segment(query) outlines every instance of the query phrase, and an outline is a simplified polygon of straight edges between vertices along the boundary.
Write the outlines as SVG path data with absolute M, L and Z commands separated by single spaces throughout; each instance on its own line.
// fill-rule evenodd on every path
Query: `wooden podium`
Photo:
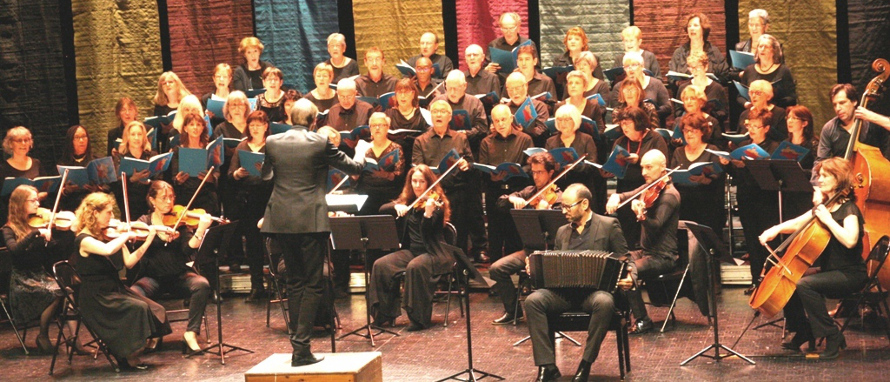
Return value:
M 291 367 L 291 353 L 275 353 L 249 370 L 244 374 L 246 382 L 269 382 L 276 381 L 309 382 L 382 382 L 382 360 L 380 352 L 364 352 L 342 353 L 315 353 L 325 357 L 323 361 L 310 365 L 298 367 Z

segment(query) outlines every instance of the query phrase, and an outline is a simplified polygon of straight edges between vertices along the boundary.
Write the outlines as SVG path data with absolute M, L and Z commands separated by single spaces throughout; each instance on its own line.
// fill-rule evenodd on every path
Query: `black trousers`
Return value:
M 629 255 L 632 279 L 638 284 L 637 290 L 631 290 L 626 292 L 627 298 L 633 315 L 636 320 L 648 319 L 648 315 L 639 286 L 640 281 L 646 279 L 653 278 L 661 274 L 669 272 L 673 269 L 675 261 L 669 257 L 652 254 L 644 254 L 642 250 L 638 250 L 629 252 Z
M 472 250 L 477 251 L 486 249 L 488 245 L 488 241 L 485 233 L 484 218 L 484 214 L 482 206 L 482 196 L 477 185 L 479 183 L 474 180 L 470 187 L 462 188 L 451 190 L 446 190 L 446 195 L 451 203 L 452 209 L 451 222 L 455 227 L 457 231 L 456 246 L 465 250 Z M 468 244 L 473 245 L 468 248 Z
M 414 253 L 410 250 L 401 250 L 382 257 L 374 262 L 370 276 L 369 295 L 372 313 L 375 317 L 375 322 L 388 320 L 400 316 L 400 307 L 405 309 L 411 322 L 430 327 L 432 314 L 432 301 L 435 290 L 435 283 L 433 279 L 433 257 L 425 253 Z M 405 295 L 403 303 L 400 296 L 399 285 L 392 277 L 401 270 L 405 272 Z
M 512 314 L 515 312 L 517 300 L 516 295 L 517 291 L 510 276 L 516 274 L 524 269 L 527 256 L 526 251 L 520 250 L 498 260 L 492 265 L 489 271 L 491 279 L 495 282 L 492 288 L 498 295 L 502 302 L 506 313 Z
M 809 329 L 816 339 L 834 334 L 839 330 L 835 324 L 834 320 L 829 314 L 826 306 L 825 297 L 839 299 L 850 295 L 860 290 L 867 280 L 867 275 L 863 272 L 846 272 L 838 270 L 833 270 L 802 277 L 798 282 L 796 290 L 784 308 L 784 314 L 787 320 L 788 330 L 795 332 L 805 332 Z
M 525 299 L 525 309 L 533 350 L 534 361 L 536 366 L 555 364 L 555 353 L 554 344 L 550 341 L 548 326 L 548 315 L 553 316 L 578 307 L 583 311 L 591 314 L 588 329 L 588 334 L 582 359 L 591 363 L 595 361 L 611 322 L 612 317 L 615 311 L 615 300 L 613 295 L 604 291 L 596 291 L 584 296 L 570 296 L 548 289 L 538 289 Z
M 497 202 L 500 196 L 508 194 L 512 191 L 508 188 L 497 187 L 502 184 L 494 184 L 486 187 L 485 198 L 485 208 L 487 212 L 488 222 L 488 242 L 489 252 L 488 254 L 493 262 L 507 255 L 522 249 L 522 243 L 509 210 L 505 211 L 497 207 Z
M 276 234 L 275 239 L 281 245 L 282 253 L 287 271 L 286 279 L 288 298 L 289 318 L 294 331 L 290 338 L 291 345 L 295 354 L 308 354 L 310 350 L 310 340 L 316 314 L 322 299 L 324 288 L 323 270 L 328 232 L 318 233 L 284 234 Z
M 768 228 L 779 223 L 778 200 L 777 192 L 751 191 L 737 194 L 740 221 L 743 227 L 746 247 L 748 252 L 751 274 L 753 283 L 758 284 L 769 251 L 759 242 L 759 235 Z M 772 248 L 776 248 L 780 242 L 779 237 L 769 243 Z M 797 216 L 782 216 L 787 220 Z
M 133 284 L 131 288 L 134 292 L 150 299 L 163 293 L 167 292 L 177 296 L 189 296 L 188 322 L 187 330 L 200 334 L 202 319 L 208 301 L 211 293 L 210 284 L 206 278 L 193 272 L 186 272 L 178 277 L 172 278 L 162 278 L 142 277 Z

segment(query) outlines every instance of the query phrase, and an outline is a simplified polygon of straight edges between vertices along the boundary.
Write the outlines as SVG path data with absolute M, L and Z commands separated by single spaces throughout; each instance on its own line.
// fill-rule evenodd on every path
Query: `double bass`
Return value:
M 890 162 L 882 154 L 879 148 L 864 144 L 859 141 L 862 123 L 861 119 L 855 119 L 850 133 L 851 137 L 846 149 L 844 157 L 852 163 L 854 177 L 862 184 L 856 191 L 856 204 L 862 214 L 864 221 L 863 251 L 862 255 L 863 259 L 868 258 L 872 245 L 872 238 L 877 239 L 884 235 L 890 235 L 890 225 L 886 224 L 890 219 Z M 869 101 L 877 99 L 890 73 L 890 63 L 885 59 L 876 59 L 872 65 L 872 69 L 879 74 L 869 82 L 863 93 L 858 106 L 866 108 Z M 880 285 L 886 289 L 890 288 L 890 265 L 885 264 L 879 274 Z M 872 264 L 867 264 L 871 272 Z

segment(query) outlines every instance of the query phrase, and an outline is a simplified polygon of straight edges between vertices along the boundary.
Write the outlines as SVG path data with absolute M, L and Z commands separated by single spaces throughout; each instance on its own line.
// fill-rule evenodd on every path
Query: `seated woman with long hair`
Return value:
M 183 335 L 183 352 L 200 352 L 201 348 L 197 341 L 197 336 L 200 332 L 202 317 L 211 292 L 210 286 L 206 278 L 198 274 L 186 264 L 200 245 L 205 232 L 212 222 L 206 213 L 201 218 L 195 231 L 184 225 L 177 229 L 176 233 L 161 231 L 151 240 L 147 240 L 149 247 L 139 264 L 139 268 L 133 277 L 135 281 L 132 288 L 136 293 L 151 298 L 165 292 L 188 296 L 189 300 L 188 326 Z M 162 226 L 165 215 L 171 213 L 175 202 L 175 195 L 173 189 L 168 183 L 159 180 L 152 182 L 147 197 L 152 213 L 141 216 L 137 221 L 150 226 Z
M 432 302 L 435 284 L 432 280 L 433 275 L 447 273 L 454 260 L 441 246 L 444 226 L 451 214 L 450 204 L 441 187 L 436 185 L 431 192 L 436 192 L 437 198 L 427 197 L 416 204 L 414 208 L 408 208 L 437 178 L 427 165 L 419 164 L 408 171 L 405 185 L 402 192 L 396 200 L 381 207 L 381 213 L 391 213 L 399 217 L 402 250 L 389 254 L 375 261 L 371 272 L 370 303 L 375 322 L 378 326 L 388 322 L 393 323 L 400 314 L 400 305 L 406 310 L 411 324 L 407 330 L 412 331 L 422 330 L 431 326 Z M 401 303 L 397 281 L 392 278 L 396 273 L 405 271 L 405 302 Z
M 760 244 L 765 245 L 780 234 L 791 234 L 802 228 L 813 218 L 822 223 L 832 237 L 819 257 L 822 267 L 817 273 L 805 275 L 798 280 L 796 289 L 784 309 L 789 331 L 795 332 L 795 336 L 788 342 L 782 344 L 783 348 L 798 352 L 803 344 L 818 338 L 825 338 L 825 350 L 819 355 L 819 359 L 835 359 L 846 345 L 844 336 L 827 310 L 825 298 L 841 299 L 861 289 L 867 280 L 866 267 L 861 256 L 863 243 L 863 217 L 855 202 L 855 195 L 850 191 L 847 197 L 842 196 L 831 204 L 820 204 L 810 212 L 767 229 L 759 237 Z M 855 183 L 851 163 L 845 159 L 834 157 L 824 161 L 819 169 L 818 190 L 824 201 L 830 201 L 836 194 L 848 192 Z
M 39 333 L 36 339 L 37 346 L 41 352 L 50 353 L 53 349 L 48 334 L 49 326 L 56 314 L 62 295 L 58 286 L 46 270 L 46 266 L 52 263 L 55 247 L 51 231 L 45 228 L 32 228 L 28 223 L 29 216 L 37 213 L 39 205 L 36 188 L 28 185 L 20 185 L 10 195 L 8 221 L 2 228 L 4 242 L 9 251 L 9 255 L 12 261 L 9 290 L 9 300 L 13 320 L 19 325 L 29 323 L 39 318 Z
M 85 197 L 76 213 L 76 229 L 75 252 L 72 256 L 75 267 L 81 278 L 81 283 L 78 299 L 84 324 L 91 328 L 106 344 L 109 351 L 123 367 L 142 369 L 149 368 L 138 359 L 145 349 L 155 349 L 160 338 L 172 332 L 168 323 L 165 309 L 160 305 L 138 294 L 123 284 L 117 272 L 125 266 L 131 269 L 142 258 L 156 235 L 154 228 L 149 227 L 145 242 L 132 252 L 124 245 L 129 241 L 136 238 L 136 234 L 130 231 L 121 233 L 117 238 L 110 239 L 107 229 L 114 215 L 114 197 L 104 193 L 92 193 Z

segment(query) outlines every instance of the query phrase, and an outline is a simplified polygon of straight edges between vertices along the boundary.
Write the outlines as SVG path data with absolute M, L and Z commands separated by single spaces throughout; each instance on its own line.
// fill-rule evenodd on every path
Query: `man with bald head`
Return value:
M 493 92 L 500 97 L 502 86 L 498 77 L 494 74 L 485 70 L 483 66 L 485 58 L 482 47 L 476 44 L 472 44 L 466 48 L 464 56 L 468 71 L 464 72 L 467 85 L 466 92 L 471 95 L 486 94 Z
M 438 36 L 432 32 L 425 32 L 420 39 L 420 54 L 412 57 L 405 62 L 416 69 L 417 68 L 416 63 L 422 57 L 428 58 L 434 66 L 437 65 L 440 71 L 437 77 L 434 71 L 431 73 L 434 78 L 441 79 L 449 72 L 454 69 L 453 63 L 449 57 L 436 53 L 439 45 Z
M 433 78 L 434 67 L 431 60 L 426 57 L 421 57 L 416 60 L 416 67 L 415 65 L 416 75 L 413 80 L 419 91 L 418 96 L 427 98 L 430 101 L 442 93 L 441 79 Z
M 488 134 L 489 130 L 488 123 L 484 108 L 481 101 L 475 97 L 471 96 L 467 96 L 467 85 L 465 76 L 460 70 L 452 70 L 448 75 L 445 81 L 445 94 L 437 96 L 434 100 L 444 100 L 449 103 L 453 110 L 465 110 L 469 114 L 470 122 L 470 130 L 459 130 L 458 132 L 466 135 L 469 140 L 474 153 L 478 153 L 478 146 L 482 139 Z
M 325 123 L 338 131 L 350 131 L 356 127 L 363 125 L 367 125 L 370 116 L 373 111 L 373 106 L 366 102 L 356 99 L 357 95 L 356 84 L 354 80 L 348 78 L 338 81 L 337 95 L 339 103 L 330 108 Z M 339 147 L 351 157 L 354 155 L 354 149 L 348 146 L 344 143 Z
M 641 225 L 640 250 L 629 252 L 633 279 L 638 282 L 642 279 L 651 278 L 672 270 L 678 258 L 677 247 L 677 234 L 679 218 L 680 194 L 667 177 L 665 186 L 651 206 L 647 207 L 643 201 L 638 199 L 631 201 L 630 206 L 637 216 L 637 223 Z M 652 149 L 644 154 L 641 160 L 642 174 L 646 184 L 634 190 L 612 195 L 607 203 L 606 210 L 609 215 L 615 213 L 619 204 L 632 197 L 644 188 L 657 181 L 666 173 L 666 158 L 660 150 Z M 636 320 L 632 328 L 632 333 L 640 334 L 650 331 L 654 326 L 648 315 L 639 290 L 628 291 L 628 299 L 633 314 Z
M 521 72 L 513 72 L 507 78 L 504 89 L 509 98 L 507 105 L 514 115 L 525 100 L 529 97 L 528 90 L 528 80 Z M 537 113 L 537 117 L 535 121 L 523 130 L 533 138 L 536 147 L 545 147 L 548 136 L 545 124 L 546 120 L 549 119 L 549 110 L 546 104 L 535 99 L 532 102 Z

